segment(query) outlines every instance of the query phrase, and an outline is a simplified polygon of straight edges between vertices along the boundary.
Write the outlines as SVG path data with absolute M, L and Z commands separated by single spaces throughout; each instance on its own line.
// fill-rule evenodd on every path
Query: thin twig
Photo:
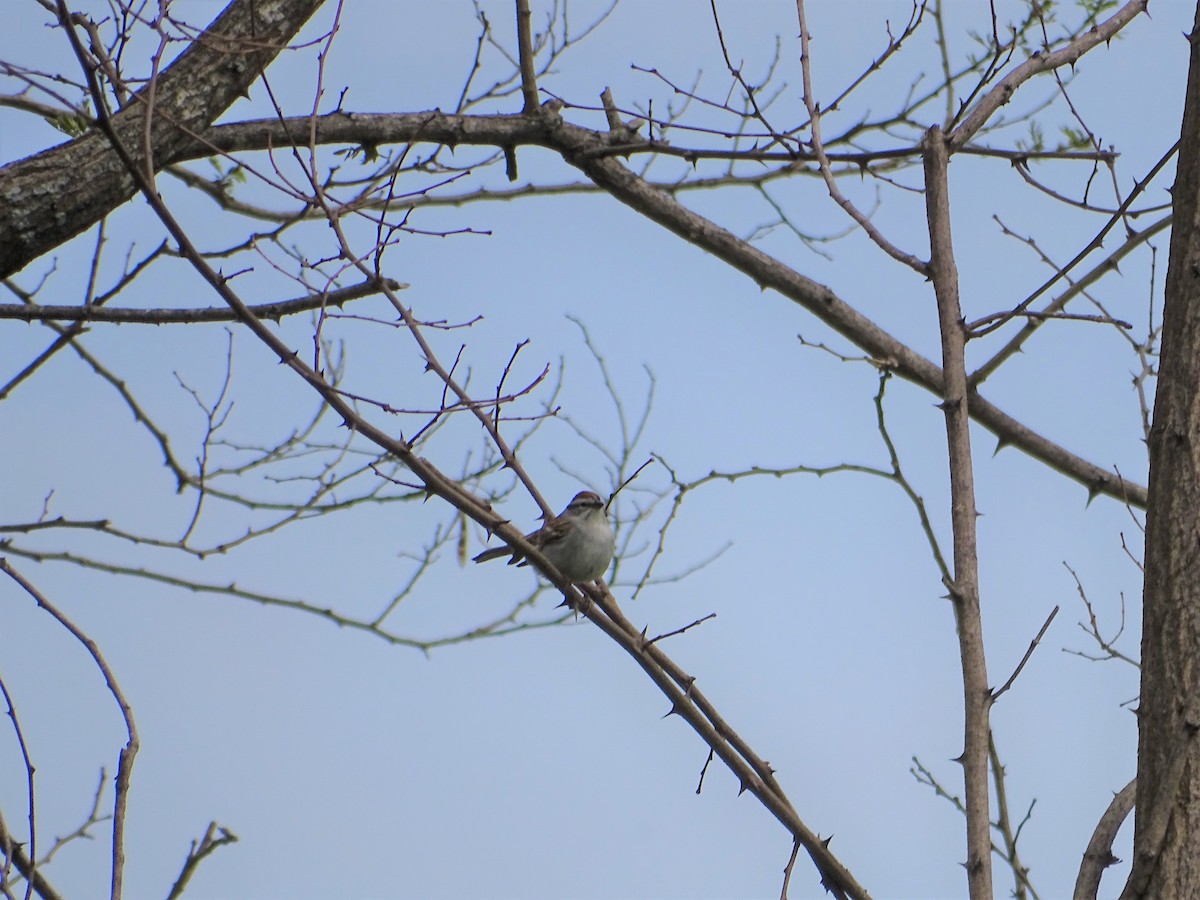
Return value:
M 715 757 L 714 750 L 710 747 L 704 764 L 701 771 L 695 793 L 700 796 L 702 790 L 703 782 L 709 766 Z
M 124 721 L 128 743 L 120 750 L 117 770 L 112 835 L 111 900 L 121 900 L 125 854 L 124 842 L 126 814 L 132 767 L 140 745 L 131 707 L 120 688 L 114 674 L 101 654 L 97 645 L 77 626 L 52 604 L 37 588 L 10 565 L 6 558 L 0 557 L 0 571 L 6 574 L 33 598 L 39 607 L 46 611 L 81 643 L 101 671 L 110 692 L 116 701 Z
M 694 621 L 687 625 L 669 632 L 661 634 L 649 640 L 648 643 L 653 644 L 661 640 L 684 633 L 690 629 L 716 617 L 716 612 L 711 613 Z
M 993 703 L 1009 690 L 1039 644 L 1051 623 L 1059 612 L 1060 607 L 1056 605 L 1053 609 L 1036 635 L 1031 642 L 1020 662 L 1002 687 L 992 693 L 992 699 Z
M 884 252 L 921 275 L 928 276 L 930 269 L 929 264 L 895 246 L 882 233 L 868 217 L 843 195 L 830 169 L 830 161 L 825 152 L 821 136 L 820 109 L 813 93 L 809 43 L 810 35 L 806 20 L 804 0 L 796 0 L 797 14 L 799 20 L 803 90 L 803 98 L 810 119 L 811 143 L 829 194 Z
M 787 865 L 785 866 L 784 875 L 781 891 L 780 900 L 788 900 L 788 889 L 795 863 L 797 859 L 800 846 L 799 842 L 794 841 L 793 845 Z
M 190 880 L 201 862 L 220 847 L 238 841 L 238 837 L 224 827 L 219 827 L 216 822 L 210 822 L 203 837 L 197 844 L 194 840 L 180 872 L 168 895 L 167 900 L 178 900 L 183 894 Z M 219 829 L 219 836 L 214 833 Z

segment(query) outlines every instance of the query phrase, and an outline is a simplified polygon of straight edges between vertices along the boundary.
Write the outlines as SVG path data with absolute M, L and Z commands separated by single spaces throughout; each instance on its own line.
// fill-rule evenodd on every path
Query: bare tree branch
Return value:
M 926 206 L 931 250 L 930 275 L 936 296 L 945 376 L 942 407 L 946 423 L 951 492 L 951 518 L 953 533 L 953 581 L 947 585 L 956 617 L 964 695 L 964 750 L 961 759 L 965 775 L 967 834 L 967 875 L 971 900 L 989 900 L 993 897 L 990 853 L 988 763 L 989 712 L 993 701 L 988 684 L 980 603 L 976 529 L 977 515 L 970 433 L 970 403 L 965 356 L 966 336 L 958 293 L 958 273 L 951 240 L 948 177 L 948 145 L 939 127 L 929 129 L 924 140 Z
M 224 827 L 219 827 L 216 822 L 210 822 L 205 833 L 199 842 L 193 841 L 180 873 L 167 896 L 168 900 L 177 900 L 182 897 L 190 880 L 202 861 L 222 846 L 237 842 L 238 837 Z
M 206 307 L 186 309 L 163 308 L 150 310 L 90 305 L 81 306 L 19 305 L 0 304 L 0 318 L 31 322 L 63 321 L 158 325 L 224 322 L 238 321 L 236 313 L 227 307 Z M 261 319 L 277 322 L 285 317 L 299 313 L 331 307 L 342 307 L 347 302 L 378 294 L 383 282 L 392 290 L 401 290 L 407 286 L 392 279 L 381 282 L 367 281 L 350 287 L 318 292 L 288 300 L 249 306 L 252 314 Z
M 1003 106 L 1008 103 L 1018 87 L 1035 75 L 1074 63 L 1090 50 L 1108 41 L 1139 15 L 1146 12 L 1149 0 L 1130 0 L 1105 21 L 1098 24 L 1056 51 L 1037 53 L 1014 69 L 985 94 L 947 136 L 948 150 L 952 153 L 967 145 L 988 120 Z
M 1098 822 L 1083 857 L 1073 893 L 1073 900 L 1096 900 L 1104 870 L 1119 861 L 1112 853 L 1113 844 L 1120 828 L 1135 805 L 1137 779 L 1133 779 L 1115 795 Z
M 15 582 L 34 599 L 36 603 L 69 632 L 85 648 L 96 664 L 121 712 L 126 729 L 127 743 L 120 751 L 117 770 L 112 832 L 111 900 L 120 900 L 122 895 L 125 855 L 124 837 L 128 797 L 132 767 L 140 745 L 131 707 L 120 688 L 112 671 L 101 654 L 97 645 L 60 611 L 30 582 L 10 565 L 6 558 L 0 557 L 0 570 Z
M 132 102 L 114 116 L 113 129 L 132 150 L 137 166 L 146 164 L 141 149 L 143 132 L 150 133 L 156 166 L 174 159 L 180 147 L 190 143 L 246 91 L 263 69 L 320 6 L 324 0 L 233 0 L 219 17 L 158 79 L 153 119 L 148 119 L 143 94 L 135 94 Z M 92 129 L 78 139 L 0 169 L 0 278 L 9 276 L 40 255 L 87 228 L 135 194 L 136 186 L 104 134 Z M 53 197 L 55 215 L 46 215 L 42 204 L 27 202 L 30 196 Z M 75 23 L 64 3 L 58 3 L 64 29 L 73 30 Z M 80 171 L 89 173 L 86 179 L 79 178 Z

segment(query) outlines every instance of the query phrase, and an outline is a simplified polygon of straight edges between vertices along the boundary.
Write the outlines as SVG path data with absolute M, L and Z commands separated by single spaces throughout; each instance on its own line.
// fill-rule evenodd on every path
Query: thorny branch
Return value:
M 970 431 L 970 396 L 965 357 L 966 339 L 959 296 L 958 275 L 951 235 L 948 175 L 949 147 L 938 125 L 926 133 L 924 158 L 926 214 L 931 252 L 929 271 L 936 298 L 945 382 L 941 407 L 945 418 L 950 477 L 953 548 L 953 577 L 947 584 L 954 611 L 962 672 L 964 713 L 964 748 L 961 761 L 964 768 L 967 830 L 967 875 L 971 900 L 989 900 L 993 896 L 989 828 L 988 747 L 990 707 L 994 701 L 989 689 L 984 646 L 978 564 L 977 513 Z

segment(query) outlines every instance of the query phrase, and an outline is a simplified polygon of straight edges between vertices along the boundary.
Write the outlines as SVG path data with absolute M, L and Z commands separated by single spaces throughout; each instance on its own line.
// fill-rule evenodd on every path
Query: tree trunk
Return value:
M 1200 319 L 1200 5 L 1192 35 L 1191 57 L 1173 197 L 1174 216 L 1165 294 L 1160 369 L 1150 442 L 1150 471 L 1146 536 L 1143 641 L 1134 866 L 1123 897 L 1200 898 L 1200 663 Z

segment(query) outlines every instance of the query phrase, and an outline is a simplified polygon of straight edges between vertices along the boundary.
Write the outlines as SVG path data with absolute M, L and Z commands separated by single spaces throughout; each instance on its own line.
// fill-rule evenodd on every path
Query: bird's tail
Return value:
M 515 557 L 509 562 L 516 562 L 515 551 L 510 546 L 503 546 L 491 549 L 482 552 L 472 559 L 476 563 L 480 563 L 508 556 Z

